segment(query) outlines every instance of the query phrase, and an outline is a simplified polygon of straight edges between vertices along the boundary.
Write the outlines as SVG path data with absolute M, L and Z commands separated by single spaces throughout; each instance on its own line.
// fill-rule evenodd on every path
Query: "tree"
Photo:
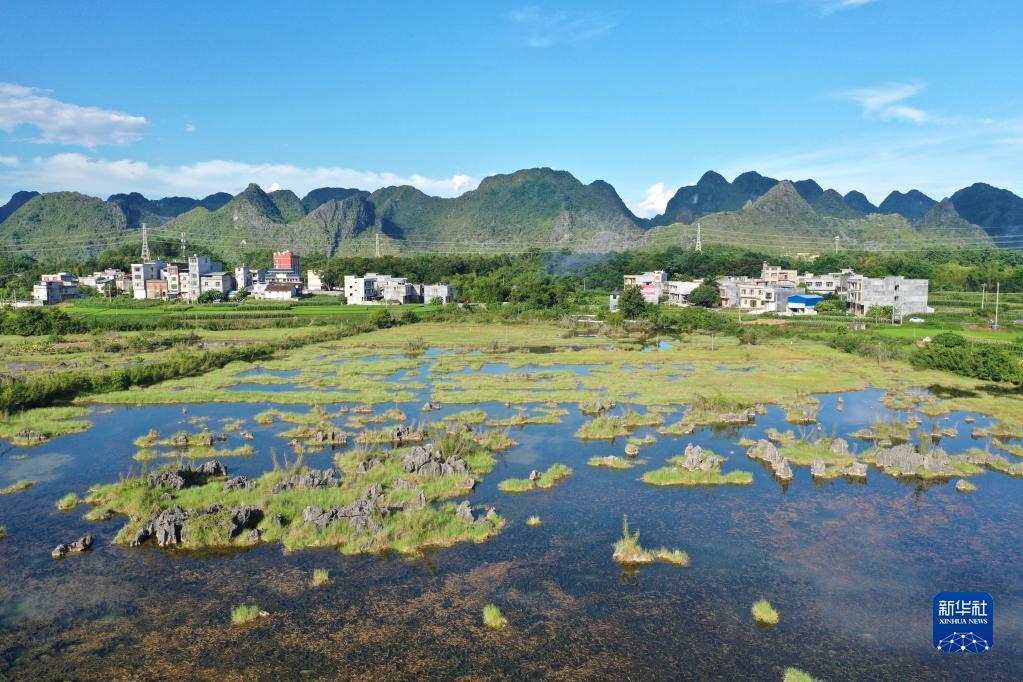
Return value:
M 224 293 L 215 289 L 210 289 L 200 294 L 196 301 L 201 304 L 220 302 L 224 300 Z
M 715 285 L 708 283 L 704 283 L 699 286 L 690 293 L 688 300 L 690 304 L 706 308 L 714 307 L 720 305 L 720 297 L 718 289 Z
M 620 311 L 626 319 L 635 319 L 644 315 L 647 310 L 647 303 L 643 297 L 641 291 L 636 287 L 632 286 L 625 288 L 619 297 L 618 302 L 618 307 Z
M 390 311 L 382 307 L 376 310 L 370 315 L 369 320 L 371 324 L 379 329 L 383 329 L 391 327 L 394 321 Z

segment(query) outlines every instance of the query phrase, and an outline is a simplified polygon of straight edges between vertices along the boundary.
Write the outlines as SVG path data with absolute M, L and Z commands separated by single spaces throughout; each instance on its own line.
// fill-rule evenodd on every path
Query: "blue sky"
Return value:
M 878 202 L 892 189 L 918 188 L 938 198 L 977 180 L 1023 192 L 1023 40 L 1023 3 L 998 0 L 746 0 L 706 2 L 414 3 L 235 3 L 5 2 L 0 30 L 0 204 L 16 189 L 77 190 L 99 196 L 136 189 L 151 197 L 240 191 L 248 181 L 305 192 L 318 185 L 374 187 L 405 182 L 446 197 L 472 188 L 485 175 L 541 165 L 568 170 L 585 182 L 607 179 L 637 213 L 652 215 L 680 185 L 693 183 L 709 168 L 731 177 L 747 169 L 794 180 L 811 177 L 842 192 L 859 189 Z

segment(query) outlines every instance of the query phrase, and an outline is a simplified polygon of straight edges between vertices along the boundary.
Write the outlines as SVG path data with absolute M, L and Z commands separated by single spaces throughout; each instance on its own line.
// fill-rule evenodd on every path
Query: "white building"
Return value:
M 439 298 L 442 305 L 447 305 L 453 303 L 456 295 L 455 287 L 442 283 L 436 284 L 426 284 L 422 286 L 422 299 L 424 303 L 430 303 Z
M 146 282 L 152 280 L 156 280 L 161 278 L 161 272 L 165 266 L 161 260 L 143 262 L 131 264 L 132 278 L 132 288 L 134 299 L 144 299 L 147 297 L 146 290 Z
M 691 281 L 667 281 L 667 303 L 670 305 L 681 306 L 685 306 L 689 305 L 688 298 L 691 293 L 703 283 L 703 279 Z
M 312 270 L 307 270 L 307 289 L 310 291 L 322 291 L 326 289 L 323 283 L 320 273 Z
M 848 286 L 849 280 L 855 273 L 850 269 L 844 269 L 838 272 L 823 274 L 806 273 L 800 277 L 800 282 L 808 292 L 824 295 L 830 294 L 844 296 L 848 294 Z
M 627 274 L 623 276 L 623 288 L 634 287 L 639 288 L 644 300 L 649 303 L 658 303 L 667 290 L 667 285 L 668 279 L 665 271 L 653 271 L 635 275 Z
M 377 291 L 376 283 L 378 275 L 375 273 L 367 273 L 362 277 L 347 275 L 344 276 L 344 292 L 346 299 L 349 304 L 363 304 L 377 301 L 379 298 Z
M 202 275 L 200 279 L 200 295 L 208 291 L 217 291 L 221 293 L 226 297 L 230 292 L 234 290 L 234 278 L 230 273 L 223 271 L 217 271 Z
M 382 277 L 377 279 L 377 289 L 382 300 L 387 303 L 402 304 L 418 303 L 422 301 L 422 285 L 418 285 L 411 283 L 405 278 Z
M 892 276 L 873 278 L 860 275 L 854 275 L 849 278 L 848 308 L 857 316 L 864 316 L 873 308 L 890 306 L 896 319 L 908 314 L 934 312 L 928 305 L 928 297 L 929 281 L 925 279 L 908 279 L 901 276 Z
M 263 281 L 263 271 L 259 269 L 250 269 L 247 265 L 242 265 L 235 268 L 235 284 L 238 289 L 247 289 L 251 287 L 255 284 Z
M 33 285 L 33 299 L 44 305 L 56 304 L 68 299 L 77 297 L 77 283 L 66 282 L 59 279 L 45 279 L 41 282 Z
M 299 297 L 299 290 L 297 285 L 293 284 L 271 283 L 258 283 L 253 285 L 253 294 L 256 298 L 270 300 L 291 300 Z

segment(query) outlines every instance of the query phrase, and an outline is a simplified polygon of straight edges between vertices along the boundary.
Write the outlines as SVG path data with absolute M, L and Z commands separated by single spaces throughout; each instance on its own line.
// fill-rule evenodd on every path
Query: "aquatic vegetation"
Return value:
M 136 446 L 140 448 L 149 448 L 156 444 L 159 439 L 160 435 L 158 431 L 154 429 L 150 429 L 146 434 L 138 437 L 133 441 Z
M 771 427 L 765 430 L 765 435 L 768 440 L 774 443 L 784 445 L 794 442 L 797 438 L 796 434 L 791 430 L 787 430 L 783 432 L 773 427 Z
M 493 604 L 487 604 L 483 610 L 483 622 L 485 626 L 491 629 L 501 629 L 507 625 L 507 620 L 502 614 L 499 608 Z
M 725 459 L 712 452 L 691 444 L 687 446 L 685 455 L 674 457 L 668 460 L 669 466 L 644 473 L 641 480 L 654 486 L 700 486 L 723 485 L 746 485 L 752 483 L 753 475 L 749 472 L 738 470 L 725 473 L 721 473 L 720 464 Z
M 4 539 L 7 535 L 7 530 L 5 526 L 0 526 L 0 540 Z
M 509 437 L 507 433 L 503 431 L 488 431 L 476 435 L 474 439 L 480 446 L 492 452 L 496 452 L 506 450 L 518 444 L 516 441 Z
M 761 624 L 768 625 L 774 625 L 778 623 L 780 618 L 778 613 L 766 599 L 761 599 L 754 603 L 751 609 L 752 614 L 755 621 Z
M 0 438 L 8 440 L 14 445 L 21 447 L 29 447 L 43 443 L 54 437 L 85 431 L 92 426 L 92 422 L 80 418 L 90 414 L 90 409 L 79 407 L 45 407 L 7 414 L 0 413 Z
M 333 470 L 313 470 L 297 465 L 271 470 L 256 478 L 233 477 L 225 480 L 224 466 L 207 463 L 195 469 L 172 465 L 152 472 L 145 478 L 123 478 L 120 482 L 92 487 L 87 502 L 95 507 L 86 518 L 102 519 L 121 514 L 129 518 L 113 540 L 122 545 L 145 540 L 155 518 L 170 514 L 176 533 L 167 544 L 185 549 L 250 546 L 262 542 L 281 542 L 287 550 L 321 545 L 336 547 L 345 554 L 391 551 L 414 554 L 429 546 L 445 546 L 464 541 L 481 542 L 502 530 L 506 522 L 492 509 L 481 515 L 466 502 L 433 504 L 468 492 L 479 478 L 491 470 L 496 460 L 492 454 L 476 445 L 469 434 L 447 434 L 430 446 L 384 450 L 355 449 L 335 456 L 342 475 Z
M 601 415 L 582 425 L 575 433 L 577 438 L 588 440 L 611 440 L 617 437 L 626 436 L 633 430 L 628 425 L 623 417 L 615 415 Z
M 678 436 L 689 435 L 693 433 L 695 426 L 684 419 L 667 426 L 658 429 L 658 433 L 662 435 L 669 435 Z
M 246 444 L 233 448 L 218 448 L 211 446 L 193 446 L 185 449 L 159 450 L 152 448 L 142 448 L 132 457 L 137 461 L 142 462 L 151 461 L 159 458 L 170 459 L 209 459 L 235 457 L 251 457 L 255 451 L 252 445 Z
M 312 586 L 321 586 L 326 584 L 330 581 L 329 574 L 329 570 L 324 568 L 318 568 L 313 570 Z
M 820 681 L 800 669 L 790 667 L 785 669 L 783 676 L 782 682 L 820 682 Z
M 784 444 L 781 454 L 793 464 L 803 466 L 811 466 L 815 460 L 820 460 L 827 466 L 842 467 L 847 466 L 856 461 L 855 457 L 849 453 L 847 442 L 843 439 L 834 439 L 822 437 L 814 440 L 804 438 L 790 441 Z
M 689 409 L 686 414 L 686 422 L 698 425 L 731 424 L 751 423 L 755 418 L 755 407 L 753 402 L 726 397 L 722 392 L 710 396 L 702 394 L 696 395 L 689 404 Z
M 640 413 L 629 410 L 623 416 L 623 422 L 626 428 L 633 430 L 640 427 L 649 426 L 658 426 L 664 424 L 664 418 L 662 414 L 655 412 Z
M 356 438 L 356 443 L 369 445 L 413 443 L 424 442 L 430 433 L 426 426 L 408 426 L 400 425 L 392 428 L 370 429 L 362 431 Z
M 616 469 L 629 469 L 636 465 L 628 460 L 618 456 L 611 455 L 603 457 L 590 457 L 588 461 L 589 466 Z
M 853 437 L 871 441 L 887 441 L 891 443 L 906 443 L 911 439 L 910 428 L 907 423 L 898 421 L 876 421 L 871 427 L 849 434 Z
M 965 457 L 964 466 L 982 466 L 992 470 L 1012 476 L 1017 477 L 1023 476 L 1023 462 L 1017 462 L 1013 463 L 1000 456 L 978 448 L 972 448 Z M 969 475 L 967 472 L 961 475 Z
M 282 413 L 278 410 L 274 409 L 270 409 L 259 413 L 254 417 L 254 421 L 262 425 L 272 425 Z
M 526 525 L 532 527 L 538 526 L 542 524 L 540 517 L 535 515 L 531 515 L 533 516 L 528 517 L 526 521 Z
M 1000 439 L 996 438 L 991 442 L 994 447 L 1014 456 L 1023 458 L 1023 444 L 1008 443 Z
M 8 495 L 23 491 L 29 488 L 35 484 L 35 481 L 27 480 L 20 480 L 12 484 L 0 489 L 0 495 Z
M 417 336 L 409 339 L 405 342 L 404 347 L 405 352 L 411 354 L 421 354 L 428 350 L 430 346 L 422 336 Z
M 651 445 L 657 442 L 656 438 L 652 434 L 648 434 L 642 437 L 630 436 L 627 440 L 627 444 L 639 446 L 642 445 Z
M 475 425 L 483 424 L 487 420 L 488 415 L 485 411 L 478 409 L 468 410 L 443 417 L 444 421 L 459 422 L 464 424 Z
M 522 427 L 527 425 L 552 424 L 561 424 L 561 413 L 556 414 L 551 411 L 545 411 L 528 414 L 519 413 L 507 418 L 493 418 L 489 420 L 490 427 Z
M 240 605 L 233 608 L 231 612 L 231 622 L 235 625 L 240 625 L 252 622 L 269 615 L 267 612 L 260 610 L 258 606 L 252 605 Z
M 550 489 L 557 483 L 573 473 L 573 469 L 557 462 L 542 473 L 536 471 L 532 472 L 530 478 L 524 479 L 507 479 L 498 483 L 498 488 L 504 492 L 515 493 L 528 492 L 537 489 Z
M 689 563 L 688 554 L 681 550 L 662 547 L 655 550 L 648 550 L 642 547 L 639 541 L 640 531 L 630 533 L 627 514 L 623 518 L 623 535 L 613 546 L 613 559 L 620 564 L 629 565 L 646 564 L 658 561 L 686 567 Z
M 77 494 L 78 493 L 71 492 L 62 497 L 56 504 L 57 508 L 62 511 L 70 510 L 78 506 L 81 502 L 81 500 Z
M 238 430 L 246 423 L 246 419 L 236 418 L 226 418 L 222 421 L 224 430 L 228 432 L 233 432 Z
M 1003 420 L 986 427 L 974 427 L 972 433 L 972 438 L 985 438 L 990 437 L 997 438 L 1001 440 L 1014 439 L 1023 439 L 1023 422 L 1007 420 Z
M 366 413 L 364 414 L 354 414 L 347 419 L 346 424 L 356 428 L 360 428 L 368 424 L 380 424 L 393 421 L 404 421 L 408 418 L 404 412 L 396 408 L 392 408 L 383 412 L 375 414 Z
M 816 423 L 819 406 L 819 401 L 811 396 L 805 395 L 801 395 L 783 404 L 785 415 L 785 420 L 790 423 L 799 424 L 811 424 Z

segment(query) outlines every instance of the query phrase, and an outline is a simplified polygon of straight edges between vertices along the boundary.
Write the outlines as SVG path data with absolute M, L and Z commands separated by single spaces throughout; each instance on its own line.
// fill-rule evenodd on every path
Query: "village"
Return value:
M 903 316 L 935 312 L 928 304 L 929 281 L 925 279 L 911 279 L 898 275 L 882 277 L 868 277 L 847 269 L 825 274 L 803 273 L 764 262 L 760 277 L 726 276 L 716 279 L 716 288 L 721 307 L 741 309 L 755 315 L 770 313 L 786 316 L 816 315 L 818 306 L 826 301 L 839 301 L 839 307 L 856 316 L 866 316 L 872 311 L 884 310 L 895 321 L 900 321 Z M 625 274 L 622 290 L 632 287 L 638 288 L 645 302 L 683 307 L 691 305 L 690 296 L 702 285 L 713 284 L 702 279 L 687 281 L 669 279 L 666 271 L 652 271 L 639 274 Z M 611 292 L 609 299 L 610 311 L 618 311 L 621 292 Z

